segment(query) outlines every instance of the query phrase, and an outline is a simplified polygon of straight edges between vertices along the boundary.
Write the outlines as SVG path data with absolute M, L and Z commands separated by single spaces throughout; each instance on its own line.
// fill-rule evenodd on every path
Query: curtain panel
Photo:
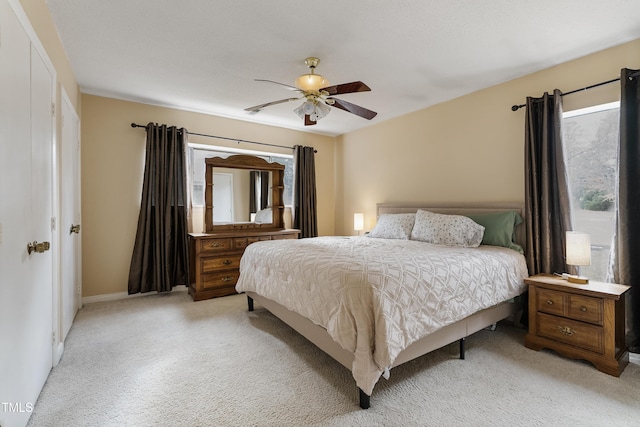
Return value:
M 189 207 L 186 170 L 187 130 L 150 123 L 147 126 L 146 151 L 144 175 L 141 204 L 136 235 L 129 273 L 128 286 L 128 294 L 151 292 L 167 292 L 177 285 L 189 285 L 188 272 L 189 268 L 187 234 Z
M 552 95 L 545 93 L 542 98 L 527 97 L 527 108 L 525 142 L 525 221 L 527 236 L 525 252 L 530 275 L 541 273 L 568 272 L 564 256 L 565 230 L 572 230 L 570 211 L 570 203 L 567 174 L 565 166 L 562 142 L 562 93 L 556 89 Z
M 620 116 L 620 136 L 619 146 L 618 185 L 616 225 L 613 254 L 613 282 L 630 285 L 631 289 L 626 298 L 626 317 L 627 323 L 626 342 L 631 352 L 640 353 L 640 168 L 640 90 L 638 70 L 621 69 L 620 81 L 621 85 Z
M 313 147 L 304 147 L 297 145 L 294 148 L 294 177 L 293 200 L 293 224 L 294 228 L 299 229 L 301 238 L 314 237 L 318 236 L 317 222 L 316 189 L 315 162 L 315 155 Z

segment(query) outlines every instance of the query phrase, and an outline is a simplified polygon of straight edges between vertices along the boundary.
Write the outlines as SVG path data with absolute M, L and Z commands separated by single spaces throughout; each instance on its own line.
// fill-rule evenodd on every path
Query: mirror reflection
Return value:
M 252 222 L 263 224 L 269 224 L 273 222 L 271 193 L 272 177 L 272 172 L 268 171 L 216 167 L 212 169 L 213 195 L 213 224 L 242 223 Z

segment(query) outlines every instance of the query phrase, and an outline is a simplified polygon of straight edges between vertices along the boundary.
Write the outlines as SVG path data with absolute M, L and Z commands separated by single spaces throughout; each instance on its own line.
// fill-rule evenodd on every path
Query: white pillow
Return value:
M 379 217 L 375 226 L 368 235 L 370 237 L 390 239 L 401 239 L 408 240 L 415 222 L 415 214 L 410 213 L 408 214 L 384 214 Z
M 417 210 L 415 217 L 415 223 L 411 232 L 410 239 L 434 244 L 470 247 L 478 247 L 482 240 L 484 232 L 484 227 L 476 223 L 468 217 L 457 215 L 449 215 L 439 214 L 427 211 Z

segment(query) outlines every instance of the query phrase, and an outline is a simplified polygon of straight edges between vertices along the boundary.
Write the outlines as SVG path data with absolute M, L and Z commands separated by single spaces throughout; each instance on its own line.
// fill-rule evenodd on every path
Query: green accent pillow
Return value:
M 475 222 L 485 227 L 484 235 L 481 244 L 506 247 L 517 251 L 524 254 L 523 248 L 519 245 L 515 243 L 515 232 L 516 226 L 522 223 L 522 218 L 516 211 L 507 211 L 505 212 L 500 212 L 484 214 L 471 214 L 465 215 Z

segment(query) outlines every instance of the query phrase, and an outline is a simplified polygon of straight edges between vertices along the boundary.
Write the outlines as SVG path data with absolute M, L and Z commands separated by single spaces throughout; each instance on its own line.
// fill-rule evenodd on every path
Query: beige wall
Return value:
M 420 202 L 443 203 L 449 202 L 524 201 L 524 131 L 525 107 L 513 113 L 510 107 L 514 104 L 523 104 L 528 96 L 538 97 L 556 88 L 566 92 L 618 77 L 621 68 L 640 68 L 640 39 L 632 42 L 502 84 L 354 132 L 338 137 L 336 144 L 336 234 L 353 235 L 353 212 L 365 212 L 365 230 L 370 230 L 375 224 L 375 205 L 379 202 Z M 619 84 L 615 83 L 599 88 L 563 97 L 565 111 L 592 105 L 619 100 Z
M 139 210 L 144 167 L 145 129 L 130 127 L 131 122 L 144 125 L 153 122 L 184 127 L 193 132 L 263 142 L 291 147 L 295 145 L 312 146 L 318 150 L 316 157 L 316 170 L 318 185 L 318 228 L 321 235 L 334 235 L 334 138 L 297 131 L 267 126 L 190 112 L 82 94 L 82 139 L 83 297 L 127 291 L 128 274 Z M 291 154 L 291 150 L 192 136 L 189 141 L 198 143 Z

